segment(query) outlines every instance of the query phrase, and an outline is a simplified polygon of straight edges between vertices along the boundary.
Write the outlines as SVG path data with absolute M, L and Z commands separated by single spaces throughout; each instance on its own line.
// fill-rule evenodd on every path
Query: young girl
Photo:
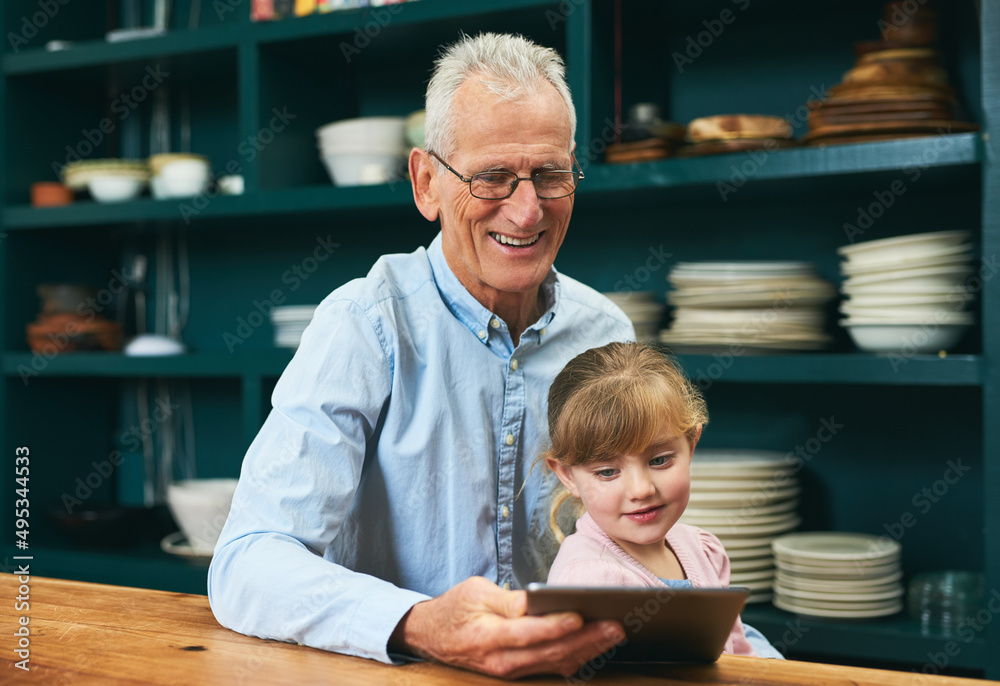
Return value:
M 730 564 L 722 544 L 712 533 L 678 522 L 689 500 L 691 458 L 708 416 L 702 396 L 669 359 L 654 349 L 639 343 L 613 343 L 578 354 L 557 376 L 550 389 L 548 411 L 551 448 L 543 457 L 567 490 L 553 502 L 551 524 L 558 539 L 565 538 L 555 519 L 560 507 L 571 495 L 586 512 L 576 521 L 576 532 L 563 540 L 548 577 L 549 585 L 608 586 L 728 587 Z M 730 654 L 757 655 L 738 618 L 723 651 Z M 751 629 L 764 655 L 780 657 L 759 633 Z

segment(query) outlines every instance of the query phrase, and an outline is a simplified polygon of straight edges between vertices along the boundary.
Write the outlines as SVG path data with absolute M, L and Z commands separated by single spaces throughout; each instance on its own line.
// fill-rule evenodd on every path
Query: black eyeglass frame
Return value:
M 531 181 L 535 189 L 536 195 L 539 199 L 561 199 L 574 194 L 581 180 L 585 178 L 584 173 L 576 158 L 575 154 L 571 153 L 573 164 L 579 171 L 565 170 L 548 170 L 537 172 L 529 177 L 518 177 L 513 172 L 505 171 L 492 171 L 480 172 L 467 178 L 449 165 L 436 153 L 432 151 L 426 151 L 463 182 L 469 184 L 470 194 L 477 199 L 492 200 L 502 200 L 511 197 L 515 191 L 520 181 L 524 180 Z M 500 197 L 481 197 L 472 192 L 472 183 L 478 176 L 497 173 L 514 174 L 514 177 L 509 187 L 510 189 L 507 195 Z M 551 197 L 539 195 L 537 189 L 534 185 L 534 181 L 540 174 L 555 172 L 573 174 L 575 179 L 573 190 L 561 196 Z

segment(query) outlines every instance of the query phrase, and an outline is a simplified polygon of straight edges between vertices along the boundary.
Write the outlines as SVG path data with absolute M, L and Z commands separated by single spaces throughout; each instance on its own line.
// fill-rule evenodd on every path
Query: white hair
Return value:
M 454 152 L 455 138 L 454 123 L 451 110 L 456 92 L 467 78 L 473 77 L 502 100 L 517 100 L 537 92 L 539 85 L 545 81 L 555 87 L 567 106 L 570 125 L 570 147 L 575 136 L 576 115 L 569 88 L 565 79 L 565 65 L 560 55 L 553 49 L 541 46 L 520 35 L 484 33 L 473 37 L 463 34 L 459 40 L 445 49 L 435 63 L 435 68 L 426 92 L 425 149 L 446 157 Z

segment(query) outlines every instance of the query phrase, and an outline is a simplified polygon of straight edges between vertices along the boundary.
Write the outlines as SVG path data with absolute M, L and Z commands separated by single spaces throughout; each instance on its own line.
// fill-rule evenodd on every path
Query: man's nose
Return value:
M 527 229 L 536 225 L 542 219 L 542 211 L 541 202 L 535 191 L 533 182 L 529 180 L 520 180 L 514 192 L 507 200 L 510 212 L 509 217 L 518 227 Z

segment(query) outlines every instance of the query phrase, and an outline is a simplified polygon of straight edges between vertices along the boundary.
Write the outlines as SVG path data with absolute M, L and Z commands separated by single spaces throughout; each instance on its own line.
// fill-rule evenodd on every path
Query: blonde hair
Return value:
M 425 148 L 446 157 L 453 153 L 455 133 L 451 109 L 457 91 L 467 78 L 475 78 L 503 100 L 516 100 L 536 92 L 539 84 L 547 81 L 554 87 L 566 104 L 570 123 L 570 147 L 575 136 L 576 113 L 565 77 L 565 65 L 560 55 L 553 49 L 541 46 L 520 35 L 512 34 L 482 33 L 472 37 L 465 35 L 444 50 L 436 61 L 434 71 L 427 88 L 425 98 Z
M 696 439 L 702 426 L 708 422 L 707 410 L 703 397 L 671 358 L 646 344 L 627 342 L 617 342 L 585 351 L 571 360 L 556 377 L 550 388 L 548 400 L 548 421 L 551 446 L 539 459 L 550 458 L 566 466 L 576 466 L 645 450 L 666 425 L 677 434 Z M 560 507 L 573 498 L 577 517 L 583 506 L 564 487 L 554 495 L 549 524 L 560 543 L 566 537 L 557 520 Z

